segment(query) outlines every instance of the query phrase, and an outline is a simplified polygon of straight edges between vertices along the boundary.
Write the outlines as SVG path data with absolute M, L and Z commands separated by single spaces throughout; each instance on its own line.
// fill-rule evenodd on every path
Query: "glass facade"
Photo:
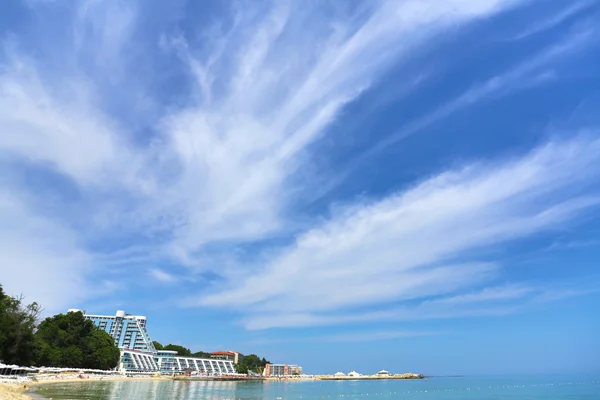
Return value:
M 235 373 L 234 365 L 232 361 L 228 360 L 219 360 L 177 356 L 175 351 L 158 351 L 157 354 L 158 365 L 161 373 L 170 373 L 174 372 L 179 373 L 183 372 L 187 369 L 194 371 L 200 375 L 211 376 L 230 375 Z
M 156 360 L 153 354 L 149 353 L 143 353 L 135 351 L 121 349 L 120 369 L 125 372 L 158 372 L 159 368 Z
M 145 352 L 155 353 L 156 351 L 146 329 L 146 317 L 127 314 L 124 311 L 118 310 L 115 316 L 88 315 L 84 313 L 85 317 L 93 321 L 96 325 L 110 334 L 114 339 L 116 344 L 119 348 L 135 350 Z

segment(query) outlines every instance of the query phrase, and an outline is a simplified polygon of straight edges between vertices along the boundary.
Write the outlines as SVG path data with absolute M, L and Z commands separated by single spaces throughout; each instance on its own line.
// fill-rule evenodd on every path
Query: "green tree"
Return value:
M 162 344 L 156 341 L 151 342 L 153 343 L 153 344 L 157 351 L 158 350 L 162 350 L 164 349 Z
M 40 306 L 35 302 L 28 305 L 24 304 L 24 299 L 22 295 L 16 298 L 6 295 L 0 284 L 0 359 L 9 364 L 27 365 L 31 365 L 33 361 L 34 349 L 34 333 L 37 320 L 41 310 Z
M 205 358 L 212 358 L 212 357 L 211 353 L 203 352 L 204 351 L 199 351 L 192 354 L 192 357 Z
M 120 354 L 119 350 L 116 346 L 112 337 L 107 333 L 96 326 L 92 321 L 85 319 L 81 312 L 71 312 L 66 314 L 59 314 L 42 321 L 35 335 L 36 341 L 36 364 L 46 366 L 100 369 L 107 370 L 117 367 Z
M 179 345 L 169 344 L 165 346 L 164 345 L 163 350 L 177 351 L 177 354 L 181 356 L 191 356 L 192 354 L 190 350 L 190 349 L 184 347 Z
M 248 374 L 248 366 L 240 362 L 241 363 L 236 364 L 235 367 L 236 372 L 242 374 Z
M 250 371 L 261 373 L 263 372 L 264 368 L 268 362 L 265 358 L 260 358 L 254 354 L 245 355 L 241 360 L 236 366 L 236 372 L 246 374 Z
M 3 360 L 3 352 L 4 346 L 8 332 L 8 326 L 6 318 L 6 304 L 5 302 L 7 297 L 4 292 L 2 287 L 0 284 L 0 360 Z

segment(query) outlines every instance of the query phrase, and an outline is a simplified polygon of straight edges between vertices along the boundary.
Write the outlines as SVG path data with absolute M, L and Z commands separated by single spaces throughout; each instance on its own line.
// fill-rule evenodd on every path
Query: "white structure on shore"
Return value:
M 358 377 L 362 376 L 361 374 L 355 371 L 352 371 L 346 376 L 351 377 Z
M 190 369 L 204 375 L 231 375 L 236 374 L 233 361 L 229 360 L 208 359 L 192 357 L 187 357 L 177 356 L 177 351 L 159 350 L 157 352 L 158 367 L 160 371 L 168 372 L 172 370 L 177 371 L 185 371 L 186 369 Z
M 97 326 L 104 330 L 112 336 L 120 350 L 119 370 L 126 373 L 160 373 L 165 374 L 193 372 L 197 374 L 209 376 L 232 375 L 236 374 L 233 360 L 211 359 L 177 356 L 177 351 L 157 350 L 154 346 L 146 329 L 147 317 L 128 314 L 119 309 L 114 316 L 109 316 L 86 314 L 85 310 L 69 309 L 68 312 L 80 312 Z

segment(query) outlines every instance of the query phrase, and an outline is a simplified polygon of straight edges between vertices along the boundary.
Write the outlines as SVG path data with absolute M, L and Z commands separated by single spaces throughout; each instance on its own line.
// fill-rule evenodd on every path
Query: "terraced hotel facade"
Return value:
M 85 310 L 75 309 L 69 309 L 68 312 L 81 312 L 85 317 L 112 336 L 120 350 L 119 370 L 126 373 L 158 373 L 165 374 L 194 372 L 201 375 L 214 376 L 235 374 L 234 361 L 230 359 L 213 359 L 178 356 L 176 351 L 157 350 L 151 340 L 146 328 L 147 317 L 143 316 L 138 316 L 127 314 L 122 310 L 118 310 L 114 316 L 86 314 Z

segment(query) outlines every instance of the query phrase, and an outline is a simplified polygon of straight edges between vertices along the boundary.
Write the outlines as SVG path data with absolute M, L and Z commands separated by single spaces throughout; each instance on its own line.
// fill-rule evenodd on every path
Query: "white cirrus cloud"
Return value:
M 256 328 L 323 323 L 336 320 L 334 312 L 345 313 L 357 306 L 376 305 L 440 295 L 479 284 L 493 277 L 498 271 L 498 265 L 456 263 L 456 259 L 468 259 L 471 251 L 536 234 L 568 222 L 583 211 L 600 204 L 600 195 L 589 190 L 596 181 L 595 171 L 600 167 L 600 140 L 583 137 L 576 140 L 551 142 L 522 157 L 498 163 L 478 163 L 440 174 L 382 200 L 357 204 L 333 214 L 329 221 L 299 236 L 294 243 L 257 272 L 227 285 L 213 294 L 199 297 L 196 304 L 236 308 L 243 304 L 246 326 Z M 501 295 L 493 291 L 478 295 L 487 298 Z M 451 302 L 456 303 L 472 299 L 457 297 Z
M 161 282 L 172 282 L 176 281 L 176 277 L 160 269 L 154 268 L 150 270 L 150 275 L 155 279 Z
M 0 124 L 4 132 L 0 137 L 0 150 L 7 154 L 23 157 L 29 160 L 48 163 L 61 172 L 82 183 L 99 180 L 104 168 L 117 161 L 119 144 L 108 122 L 99 117 L 97 110 L 88 108 L 89 101 L 86 97 L 86 90 L 74 83 L 71 90 L 63 90 L 68 98 L 61 98 L 54 95 L 53 89 L 45 85 L 30 60 L 11 54 L 11 65 L 0 73 Z
M 509 95 L 522 89 L 539 85 L 556 78 L 556 72 L 552 70 L 550 66 L 555 66 L 562 61 L 569 60 L 571 56 L 588 48 L 592 39 L 597 40 L 597 34 L 595 29 L 586 27 L 565 35 L 561 40 L 553 43 L 510 69 L 492 77 L 483 82 L 478 83 L 433 111 L 411 122 L 375 145 L 363 154 L 361 158 L 371 157 L 397 142 L 425 129 L 435 123 L 470 107 L 490 100 Z
M 419 50 L 419 46 L 447 29 L 498 13 L 519 2 L 454 0 L 446 2 L 420 1 L 371 3 L 351 13 L 333 9 L 324 16 L 307 4 L 281 2 L 257 22 L 255 13 L 244 10 L 235 14 L 233 26 L 226 32 L 211 31 L 214 47 L 198 55 L 182 36 L 165 37 L 162 42 L 165 49 L 173 51 L 188 65 L 197 82 L 197 105 L 167 115 L 161 124 L 162 139 L 180 163 L 181 175 L 178 182 L 162 194 L 169 208 L 176 204 L 181 211 L 180 221 L 171 251 L 182 259 L 208 242 L 218 240 L 248 240 L 266 237 L 285 228 L 282 216 L 296 187 L 288 181 L 304 161 L 306 147 L 319 138 L 345 105 L 355 99 L 387 69 L 392 61 L 400 63 Z
M 566 21 L 570 18 L 580 13 L 589 8 L 594 4 L 594 0 L 586 0 L 584 1 L 578 1 L 570 3 L 563 9 L 547 18 L 543 19 L 532 26 L 527 27 L 526 29 L 515 36 L 512 40 L 520 40 L 538 34 L 547 30 L 555 28 Z
M 104 82 L 113 82 L 112 90 L 130 91 L 148 103 L 161 103 L 161 97 L 147 89 L 153 81 L 130 83 L 137 74 L 134 33 L 141 21 L 140 7 L 106 2 L 85 3 L 67 23 L 74 36 L 55 53 L 74 54 L 63 70 L 47 73 L 41 60 L 21 55 L 18 44 L 6 49 L 0 70 L 0 153 L 5 160 L 37 164 L 68 178 L 77 191 L 78 211 L 71 213 L 71 202 L 52 217 L 23 198 L 35 194 L 37 188 L 11 182 L 7 212 L 0 215 L 1 227 L 12 228 L 16 215 L 23 222 L 6 241 L 3 263 L 26 266 L 33 282 L 42 282 L 55 272 L 68 277 L 77 290 L 70 292 L 62 286 L 34 284 L 22 287 L 52 306 L 63 306 L 66 296 L 77 297 L 86 293 L 85 276 L 89 266 L 119 268 L 162 257 L 174 257 L 182 263 L 214 270 L 229 282 L 218 293 L 203 297 L 195 303 L 235 308 L 241 302 L 249 307 L 248 327 L 263 327 L 321 322 L 326 314 L 355 307 L 446 294 L 491 280 L 501 269 L 496 263 L 453 259 L 467 251 L 542 231 L 596 203 L 596 197 L 566 196 L 589 179 L 584 165 L 595 167 L 597 142 L 583 140 L 549 145 L 520 160 L 495 165 L 476 164 L 423 181 L 420 185 L 381 200 L 351 205 L 335 212 L 331 219 L 300 234 L 294 244 L 269 256 L 267 265 L 206 266 L 201 254 L 210 244 L 242 244 L 299 231 L 287 209 L 301 188 L 311 192 L 315 187 L 295 175 L 310 168 L 310 145 L 319 140 L 346 105 L 362 96 L 392 65 L 401 66 L 448 31 L 497 14 L 525 1 L 477 0 L 366 1 L 356 8 L 345 5 L 328 7 L 307 2 L 274 2 L 265 10 L 236 7 L 230 22 L 210 27 L 202 50 L 195 48 L 193 36 L 162 34 L 161 49 L 171 65 L 164 75 L 185 73 L 184 93 L 192 85 L 193 95 L 176 104 L 161 104 L 139 124 L 152 132 L 146 137 L 134 137 L 101 97 Z M 502 90 L 509 91 L 567 50 L 553 46 L 551 52 L 470 92 L 433 116 L 441 118 Z M 86 248 L 113 235 L 147 239 L 107 254 Z M 164 282 L 172 281 L 172 273 L 149 266 L 145 275 Z M 8 288 L 18 287 L 18 277 L 5 274 Z M 71 223 L 80 215 L 85 223 Z M 283 309 L 273 298 L 282 298 Z M 12 165 L 2 172 L 10 175 Z
M 329 334 L 314 336 L 296 336 L 288 335 L 281 337 L 277 337 L 261 338 L 249 340 L 246 344 L 251 345 L 258 345 L 282 343 L 326 342 L 343 343 L 366 342 L 383 341 L 412 338 L 436 336 L 441 335 L 446 335 L 450 332 L 443 331 L 393 330 L 362 330 L 350 333 L 334 334 Z
M 476 1 L 454 0 L 441 3 L 435 1 L 375 2 L 356 7 L 324 7 L 291 2 L 269 2 L 265 8 L 234 7 L 231 26 L 207 28 L 207 45 L 200 53 L 184 37 L 163 35 L 162 48 L 178 55 L 197 83 L 198 95 L 181 107 L 168 107 L 145 124 L 153 126 L 156 134 L 142 147 L 131 138 L 131 134 L 103 109 L 98 84 L 121 82 L 124 90 L 139 91 L 143 85 L 122 78 L 134 75 L 132 57 L 132 35 L 140 21 L 139 6 L 107 2 L 93 2 L 80 5 L 70 14 L 62 10 L 73 33 L 71 40 L 57 44 L 65 54 L 76 54 L 66 60 L 64 69 L 46 75 L 41 61 L 20 55 L 18 44 L 11 48 L 0 75 L 0 123 L 6 133 L 0 139 L 0 150 L 9 155 L 46 163 L 75 181 L 83 190 L 109 192 L 112 202 L 94 208 L 93 222 L 102 225 L 171 235 L 171 240 L 165 251 L 185 263 L 195 264 L 194 252 L 213 241 L 240 241 L 262 239 L 287 228 L 283 215 L 296 186 L 288 180 L 305 160 L 305 148 L 318 139 L 346 104 L 354 100 L 394 63 L 401 63 L 442 32 L 506 10 L 520 1 Z M 117 195 L 137 202 L 136 207 L 118 203 Z M 111 65 L 113 78 L 104 76 L 102 66 Z M 106 21 L 115 22 L 107 31 Z
M 100 284 L 91 290 L 86 281 L 86 275 L 91 273 L 92 257 L 80 248 L 76 233 L 45 218 L 33 215 L 20 204 L 19 200 L 4 190 L 0 190 L 0 250 L 2 266 L 0 284 L 2 284 L 6 293 L 13 295 L 24 294 L 29 302 L 35 301 L 41 304 L 46 312 L 60 312 L 71 306 L 70 301 L 79 301 L 91 294 L 97 294 L 100 289 Z

